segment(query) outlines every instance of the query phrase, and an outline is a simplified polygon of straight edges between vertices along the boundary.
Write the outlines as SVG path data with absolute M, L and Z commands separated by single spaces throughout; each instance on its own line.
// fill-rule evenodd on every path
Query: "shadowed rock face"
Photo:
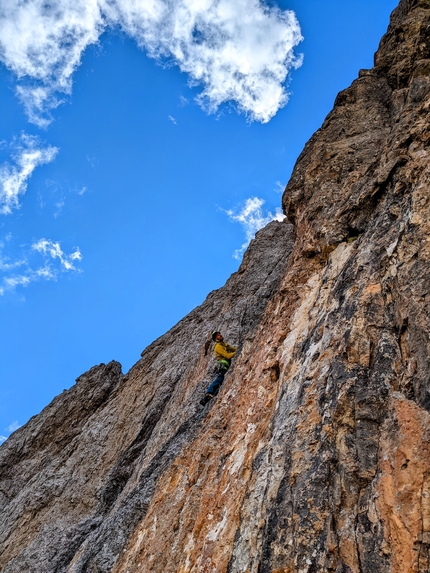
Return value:
M 430 291 L 430 0 L 402 0 L 380 45 L 373 70 L 362 70 L 352 86 L 339 94 L 333 110 L 302 152 L 282 200 L 290 223 L 270 223 L 251 244 L 240 267 L 223 288 L 210 294 L 204 303 L 143 352 L 141 360 L 123 377 L 118 362 L 93 368 L 0 447 L 0 573 L 222 573 L 428 573 L 430 538 Z M 215 327 L 240 348 L 217 399 L 204 412 L 199 404 L 214 360 L 204 354 L 204 342 Z

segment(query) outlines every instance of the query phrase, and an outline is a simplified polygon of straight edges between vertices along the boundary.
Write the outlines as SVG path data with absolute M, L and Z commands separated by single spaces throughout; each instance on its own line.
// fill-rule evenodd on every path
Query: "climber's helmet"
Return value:
M 221 340 L 222 342 L 223 338 L 220 332 L 216 331 L 212 332 L 212 341 Z M 218 338 L 219 337 L 221 338 Z

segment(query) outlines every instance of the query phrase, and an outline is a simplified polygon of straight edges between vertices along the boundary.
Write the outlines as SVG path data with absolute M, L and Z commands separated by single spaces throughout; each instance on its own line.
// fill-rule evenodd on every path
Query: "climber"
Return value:
M 230 366 L 231 360 L 235 355 L 237 348 L 229 345 L 225 343 L 223 337 L 220 332 L 214 331 L 212 334 L 212 339 L 215 343 L 214 351 L 218 364 L 214 374 L 216 376 L 208 388 L 205 395 L 200 402 L 201 405 L 205 405 L 215 396 L 216 396 L 224 380 L 225 375 Z

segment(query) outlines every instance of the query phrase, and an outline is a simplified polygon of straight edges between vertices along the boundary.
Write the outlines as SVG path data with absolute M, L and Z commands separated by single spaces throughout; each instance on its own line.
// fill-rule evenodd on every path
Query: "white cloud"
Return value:
M 5 246 L 0 242 L 0 274 L 1 278 L 0 287 L 0 296 L 6 295 L 6 292 L 13 291 L 18 287 L 27 287 L 33 282 L 44 280 L 57 280 L 58 276 L 62 273 L 74 271 L 81 272 L 78 264 L 82 259 L 82 255 L 79 248 L 75 248 L 70 254 L 66 254 L 61 247 L 60 243 L 45 239 L 42 239 L 32 244 L 30 249 L 24 250 L 24 253 L 16 260 L 9 256 L 3 256 L 1 249 Z M 40 261 L 40 255 L 44 258 Z M 39 257 L 39 261 L 35 260 Z
M 168 114 L 168 119 L 175 125 L 177 125 L 177 121 L 176 120 L 173 116 L 169 115 Z
M 0 166 L 0 214 L 10 214 L 14 208 L 19 208 L 19 196 L 25 193 L 27 189 L 27 182 L 36 167 L 43 164 L 48 163 L 53 160 L 58 152 L 58 148 L 50 146 L 43 147 L 38 137 L 22 134 L 20 138 L 13 143 L 13 157 L 15 165 L 7 163 Z
M 62 269 L 68 271 L 77 269 L 74 265 L 74 261 L 82 261 L 82 255 L 78 247 L 71 255 L 66 255 L 62 250 L 59 242 L 55 242 L 45 239 L 41 239 L 32 245 L 32 249 L 38 252 L 49 256 L 53 259 L 59 259 Z
M 15 431 L 19 428 L 21 427 L 21 423 L 20 425 L 18 421 L 14 421 L 6 428 L 5 429 L 10 433 L 11 433 Z
M 243 227 L 246 235 L 246 242 L 238 249 L 234 253 L 234 258 L 239 259 L 251 241 L 254 237 L 256 232 L 267 225 L 270 222 L 274 220 L 283 221 L 285 216 L 279 207 L 275 210 L 275 215 L 268 211 L 264 216 L 262 208 L 265 202 L 264 200 L 256 197 L 248 198 L 241 209 L 237 211 L 229 210 L 225 211 L 232 221 L 240 223 Z
M 11 291 L 15 291 L 16 287 L 21 286 L 26 287 L 32 282 L 36 280 L 40 277 L 38 271 L 32 271 L 31 269 L 27 269 L 24 274 L 16 274 L 12 276 L 3 277 L 2 283 L 0 285 L 0 296 L 4 296 L 6 292 Z
M 282 194 L 284 192 L 286 185 L 281 183 L 280 181 L 276 181 L 274 192 Z
M 10 434 L 12 433 L 22 426 L 20 425 L 18 421 L 14 421 L 4 430 Z M 7 438 L 7 436 L 0 435 L 0 446 Z
M 0 252 L 0 271 L 10 271 L 17 268 L 21 267 L 27 264 L 27 262 L 25 258 L 12 261 L 7 257 L 3 257 Z M 0 244 L 0 248 L 3 248 L 4 244 Z
M 28 0 L 20 2 L 4 2 L 0 16 L 0 59 L 20 80 L 17 92 L 31 121 L 44 128 L 50 121 L 49 111 L 61 103 L 61 94 L 70 94 L 73 73 L 80 64 L 82 55 L 87 46 L 98 42 L 99 37 L 107 27 L 118 27 L 137 41 L 138 45 L 152 57 L 174 62 L 181 70 L 189 75 L 190 83 L 201 85 L 203 89 L 198 98 L 199 103 L 211 113 L 226 101 L 236 102 L 237 110 L 246 114 L 250 120 L 268 122 L 289 98 L 283 85 L 290 70 L 301 65 L 301 58 L 294 55 L 293 49 L 302 39 L 299 24 L 293 12 L 269 6 L 260 0 L 53 0 L 48 3 L 44 0 Z
M 91 167 L 93 167 L 98 164 L 98 161 L 96 157 L 95 156 L 91 156 L 87 154 L 86 157 L 87 160 Z
M 61 199 L 61 200 L 55 203 L 56 210 L 54 213 L 54 218 L 57 218 L 61 213 L 65 204 L 65 200 L 63 199 Z

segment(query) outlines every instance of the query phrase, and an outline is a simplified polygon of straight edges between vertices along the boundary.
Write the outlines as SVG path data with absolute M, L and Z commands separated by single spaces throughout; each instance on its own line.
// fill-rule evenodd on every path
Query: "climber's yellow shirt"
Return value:
M 215 345 L 214 350 L 215 356 L 218 361 L 222 360 L 226 360 L 230 361 L 234 356 L 236 352 L 237 348 L 229 345 L 224 342 L 220 342 L 218 341 Z

